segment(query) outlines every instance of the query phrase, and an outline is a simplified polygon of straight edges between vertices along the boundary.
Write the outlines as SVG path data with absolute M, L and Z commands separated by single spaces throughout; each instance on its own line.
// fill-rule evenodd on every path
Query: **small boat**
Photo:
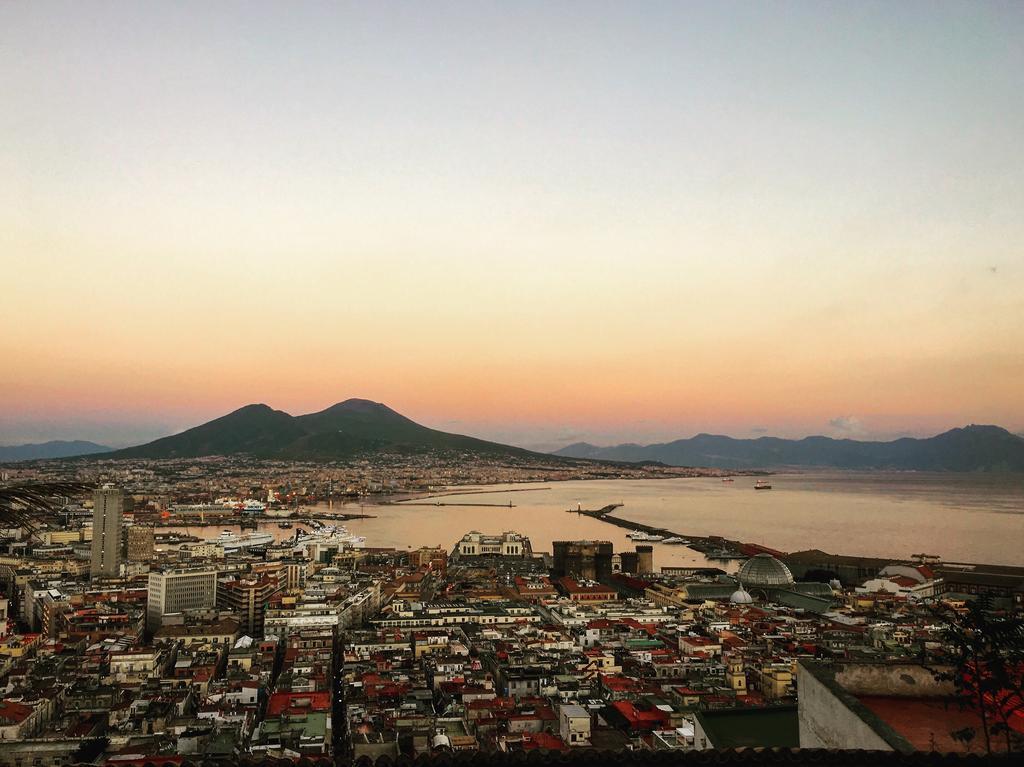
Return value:
M 720 480 L 724 483 L 733 483 L 734 479 L 731 477 L 725 477 Z
M 754 489 L 757 490 L 772 490 L 772 485 L 766 480 L 758 480 L 755 482 Z
M 278 523 L 278 527 L 281 529 L 289 529 L 293 526 L 291 522 L 285 521 L 283 522 Z
M 662 540 L 661 543 L 665 544 L 674 545 L 684 545 L 690 542 L 681 537 L 676 536 L 672 536 Z

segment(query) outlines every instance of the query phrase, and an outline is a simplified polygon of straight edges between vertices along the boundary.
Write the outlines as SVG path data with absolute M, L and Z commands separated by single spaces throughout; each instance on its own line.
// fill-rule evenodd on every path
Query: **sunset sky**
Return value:
M 299 414 L 354 396 L 378 400 L 427 425 L 534 447 L 669 439 L 706 431 L 742 436 L 823 434 L 863 437 L 925 435 L 975 421 L 1024 431 L 1024 2 L 276 3 L 6 2 L 0 10 L 0 443 L 81 437 L 119 446 L 178 431 L 254 401 Z

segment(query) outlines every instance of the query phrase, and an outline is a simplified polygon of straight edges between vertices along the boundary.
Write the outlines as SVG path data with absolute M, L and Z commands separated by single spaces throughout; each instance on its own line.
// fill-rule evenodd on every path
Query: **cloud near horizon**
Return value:
M 851 415 L 841 416 L 829 420 L 828 424 L 834 430 L 846 436 L 860 436 L 866 434 L 866 428 L 858 418 Z

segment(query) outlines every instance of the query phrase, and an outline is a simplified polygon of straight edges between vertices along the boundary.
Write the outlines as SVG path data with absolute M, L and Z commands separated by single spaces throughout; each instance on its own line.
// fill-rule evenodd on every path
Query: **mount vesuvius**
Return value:
M 148 443 L 103 454 L 103 458 L 191 458 L 216 455 L 249 455 L 260 458 L 324 461 L 347 460 L 377 453 L 403 453 L 450 452 L 498 458 L 541 458 L 551 462 L 552 456 L 470 437 L 443 432 L 420 425 L 382 404 L 363 399 L 348 399 L 319 412 L 295 416 L 262 404 L 247 405 L 224 416 L 178 434 L 158 439 Z

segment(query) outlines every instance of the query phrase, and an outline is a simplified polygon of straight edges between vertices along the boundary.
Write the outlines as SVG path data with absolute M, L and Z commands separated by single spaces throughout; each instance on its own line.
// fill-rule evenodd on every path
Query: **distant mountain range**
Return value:
M 431 429 L 418 424 L 382 404 L 362 399 L 349 399 L 317 413 L 295 416 L 262 404 L 247 405 L 229 414 L 176 435 L 165 437 L 143 445 L 114 451 L 105 458 L 186 458 L 216 455 L 251 455 L 255 457 L 300 460 L 346 460 L 383 452 L 408 454 L 432 452 L 445 452 L 507 458 L 540 458 L 551 460 L 552 456 L 514 447 Z
M 598 447 L 585 443 L 576 443 L 556 451 L 555 455 L 585 459 L 637 462 L 655 461 L 674 466 L 695 466 L 740 469 L 794 467 L 823 467 L 845 469 L 886 469 L 932 471 L 1024 471 L 1024 438 L 997 426 L 971 425 L 948 431 L 930 438 L 903 438 L 888 442 L 857 441 L 816 436 L 795 440 L 768 437 L 742 439 L 706 434 L 667 443 L 646 445 L 624 444 L 608 447 Z
M 13 446 L 0 446 L 0 462 L 11 462 L 41 459 L 48 459 L 72 457 L 110 452 L 112 448 L 87 441 L 76 440 L 72 441 L 55 440 L 37 444 L 28 444 Z
M 743 469 L 798 467 L 940 471 L 1024 471 L 1024 438 L 996 426 L 967 425 L 926 439 L 905 438 L 887 442 L 873 442 L 817 436 L 794 440 L 767 437 L 744 439 L 704 434 L 667 443 L 647 445 L 625 444 L 604 448 L 580 442 L 547 454 L 427 428 L 381 404 L 363 399 L 349 399 L 317 413 L 295 416 L 262 404 L 248 405 L 222 417 L 178 434 L 133 447 L 117 450 L 88 441 L 52 441 L 40 444 L 0 447 L 0 462 L 100 455 L 111 458 L 187 458 L 217 455 L 250 455 L 255 457 L 313 461 L 348 460 L 378 453 L 409 454 L 435 452 L 495 458 L 589 460 Z

